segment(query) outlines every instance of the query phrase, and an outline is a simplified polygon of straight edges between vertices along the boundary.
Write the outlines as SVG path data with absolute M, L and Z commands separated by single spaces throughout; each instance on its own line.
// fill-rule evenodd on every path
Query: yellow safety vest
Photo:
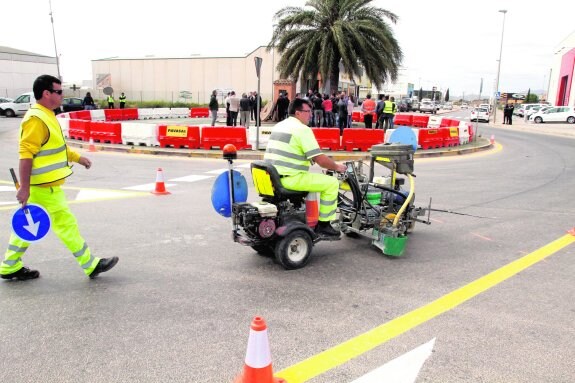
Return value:
M 108 97 L 108 102 L 111 103 L 115 102 L 114 101 L 114 98 L 111 96 Z
M 383 113 L 390 114 L 394 114 L 393 107 L 394 103 L 390 101 L 384 101 L 384 106 Z
M 311 163 L 310 159 L 322 153 L 311 129 L 302 123 L 294 117 L 290 117 L 285 120 L 277 124 L 272 130 L 264 156 L 264 160 L 274 165 L 280 175 L 294 175 L 304 172 L 308 172 Z
M 52 113 L 47 113 L 39 108 L 35 105 L 27 111 L 23 119 L 23 123 L 33 117 L 39 118 L 47 127 L 49 131 L 49 137 L 47 142 L 42 145 L 39 152 L 35 154 L 32 162 L 32 166 L 30 184 L 35 185 L 50 183 L 63 179 L 71 175 L 72 171 L 68 164 L 67 148 L 61 128 L 54 114 Z M 22 126 L 20 129 L 20 135 L 22 135 Z
M 119 100 L 121 103 L 125 103 L 126 97 L 127 96 L 121 96 L 120 95 Z

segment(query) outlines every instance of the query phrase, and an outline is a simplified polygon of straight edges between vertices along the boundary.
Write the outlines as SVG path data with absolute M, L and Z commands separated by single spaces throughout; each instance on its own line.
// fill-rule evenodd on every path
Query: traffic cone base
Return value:
M 491 135 L 490 139 L 490 143 L 492 146 L 495 142 L 495 138 L 494 135 Z
M 161 195 L 165 195 L 172 194 L 166 190 L 163 177 L 163 173 L 162 168 L 158 168 L 157 173 L 155 186 L 155 190 L 151 192 L 152 194 Z
M 98 150 L 95 147 L 93 139 L 90 136 L 88 150 L 90 152 L 95 152 Z

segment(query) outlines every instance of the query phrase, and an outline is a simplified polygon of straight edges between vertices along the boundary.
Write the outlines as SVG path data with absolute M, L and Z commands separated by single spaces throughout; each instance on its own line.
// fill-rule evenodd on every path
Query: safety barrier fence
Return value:
M 64 113 L 57 116 L 66 137 L 87 142 L 92 138 L 95 142 L 141 146 L 153 146 L 196 149 L 221 149 L 228 143 L 234 144 L 238 150 L 255 148 L 257 135 L 260 149 L 265 148 L 271 132 L 271 126 L 254 127 L 193 125 L 144 122 L 135 120 L 151 118 L 163 118 L 158 116 L 171 116 L 182 115 L 184 111 L 164 108 L 154 109 L 109 109 Z M 474 138 L 473 124 L 455 119 L 430 116 L 399 114 L 394 117 L 397 127 L 411 127 L 415 134 L 418 147 L 425 150 L 446 147 L 453 147 L 471 142 Z M 333 151 L 368 151 L 371 146 L 385 142 L 390 142 L 390 138 L 395 129 L 387 129 L 386 133 L 381 129 L 347 128 L 340 134 L 340 128 L 311 128 L 321 149 Z M 185 116 L 204 117 L 210 111 L 205 108 L 192 109 L 180 108 L 185 110 Z

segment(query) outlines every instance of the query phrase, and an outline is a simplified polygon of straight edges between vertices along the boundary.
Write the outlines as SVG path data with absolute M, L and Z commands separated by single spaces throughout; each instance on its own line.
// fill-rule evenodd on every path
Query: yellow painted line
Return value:
M 303 383 L 356 357 L 456 307 L 470 299 L 506 280 L 542 260 L 571 244 L 575 243 L 575 233 L 567 234 L 531 253 L 492 272 L 430 303 L 347 341 L 278 372 L 276 376 L 285 379 L 289 383 Z

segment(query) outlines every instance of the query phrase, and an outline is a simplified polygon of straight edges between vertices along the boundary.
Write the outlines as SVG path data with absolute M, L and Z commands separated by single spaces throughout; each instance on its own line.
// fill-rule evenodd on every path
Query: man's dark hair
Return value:
M 49 75 L 41 75 L 34 81 L 33 88 L 34 96 L 37 101 L 42 98 L 43 91 L 48 90 L 53 90 L 53 83 L 61 84 L 61 80 L 53 76 Z
M 307 100 L 300 98 L 294 98 L 290 103 L 288 107 L 288 114 L 291 116 L 295 115 L 296 110 L 297 111 L 301 111 L 303 105 L 307 105 L 311 108 L 312 108 L 311 103 Z

